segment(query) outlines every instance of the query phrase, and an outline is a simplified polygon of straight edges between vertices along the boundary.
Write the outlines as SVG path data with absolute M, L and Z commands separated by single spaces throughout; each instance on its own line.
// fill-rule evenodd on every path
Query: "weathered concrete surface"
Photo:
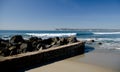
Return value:
M 61 46 L 51 48 L 39 51 L 25 53 L 11 56 L 5 57 L 4 56 L 1 60 L 0 58 L 0 69 L 3 69 L 4 71 L 9 70 L 15 70 L 26 67 L 31 66 L 36 64 L 40 64 L 48 62 L 57 60 L 62 59 L 73 56 L 84 53 L 84 42 L 75 42 L 77 43 L 73 43 Z

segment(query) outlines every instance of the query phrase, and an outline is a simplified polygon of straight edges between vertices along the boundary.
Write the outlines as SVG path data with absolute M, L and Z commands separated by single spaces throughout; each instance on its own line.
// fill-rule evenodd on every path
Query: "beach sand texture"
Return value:
M 80 55 L 70 58 L 60 61 L 56 62 L 46 65 L 31 69 L 26 71 L 27 72 L 120 72 L 120 55 L 116 53 L 112 53 L 111 51 L 107 50 L 94 49 L 96 50 L 89 52 L 82 55 Z

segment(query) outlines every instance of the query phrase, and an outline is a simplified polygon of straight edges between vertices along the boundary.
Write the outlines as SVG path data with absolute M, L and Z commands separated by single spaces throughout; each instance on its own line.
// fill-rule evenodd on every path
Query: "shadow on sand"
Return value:
M 28 70 L 36 68 L 41 66 L 41 67 L 45 65 L 47 65 L 53 63 L 57 61 L 63 60 L 67 58 L 70 58 L 71 56 L 69 56 L 67 57 L 60 57 L 50 61 L 40 64 L 38 64 L 27 67 L 17 70 L 17 72 L 24 72 Z M 89 46 L 85 46 L 84 53 L 82 54 L 90 52 L 94 50 L 94 48 Z M 75 55 L 73 56 L 72 57 L 76 56 L 78 55 Z
M 94 50 L 94 48 L 89 46 L 85 46 L 84 53 L 87 53 Z

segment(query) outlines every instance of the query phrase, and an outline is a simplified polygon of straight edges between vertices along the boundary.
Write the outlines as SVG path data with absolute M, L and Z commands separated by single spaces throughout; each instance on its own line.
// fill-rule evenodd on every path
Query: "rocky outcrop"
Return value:
M 72 43 L 77 42 L 77 41 L 76 37 L 72 36 L 67 38 L 68 42 L 68 43 Z
M 45 49 L 41 51 L 28 52 L 23 54 L 23 53 L 18 55 L 12 56 L 4 57 L 0 59 L 0 65 L 1 71 L 6 72 L 10 72 L 8 71 L 13 72 L 19 72 L 20 69 L 20 71 L 24 68 L 30 68 L 31 66 L 42 65 L 48 63 L 54 62 L 60 60 L 70 57 L 75 56 L 81 54 L 85 53 L 84 52 L 84 43 L 79 41 L 79 42 L 69 44 L 56 47 L 48 48 L 50 49 Z M 27 47 L 26 43 L 22 43 L 20 47 L 25 48 Z M 13 49 L 17 47 L 13 47 L 13 46 L 9 49 Z
M 24 40 L 21 35 L 17 35 L 13 36 L 10 40 L 10 43 L 14 45 L 19 43 L 19 44 L 23 42 Z
M 68 37 L 57 37 L 45 39 L 41 40 L 43 39 L 36 37 L 32 37 L 28 40 L 22 39 L 24 38 L 20 35 L 16 35 L 12 37 L 11 38 L 10 40 L 6 40 L 0 39 L 0 55 L 7 56 L 18 54 L 28 52 L 41 50 L 48 49 L 52 47 L 55 47 L 68 44 L 71 43 L 73 43 L 77 42 L 77 41 L 76 37 L 72 36 Z

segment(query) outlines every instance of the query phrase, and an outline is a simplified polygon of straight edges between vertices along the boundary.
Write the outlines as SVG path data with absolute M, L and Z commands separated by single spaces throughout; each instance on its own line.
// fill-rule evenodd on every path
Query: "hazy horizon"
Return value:
M 0 30 L 53 30 L 57 28 L 65 28 L 82 29 L 120 29 L 120 0 L 0 0 Z

